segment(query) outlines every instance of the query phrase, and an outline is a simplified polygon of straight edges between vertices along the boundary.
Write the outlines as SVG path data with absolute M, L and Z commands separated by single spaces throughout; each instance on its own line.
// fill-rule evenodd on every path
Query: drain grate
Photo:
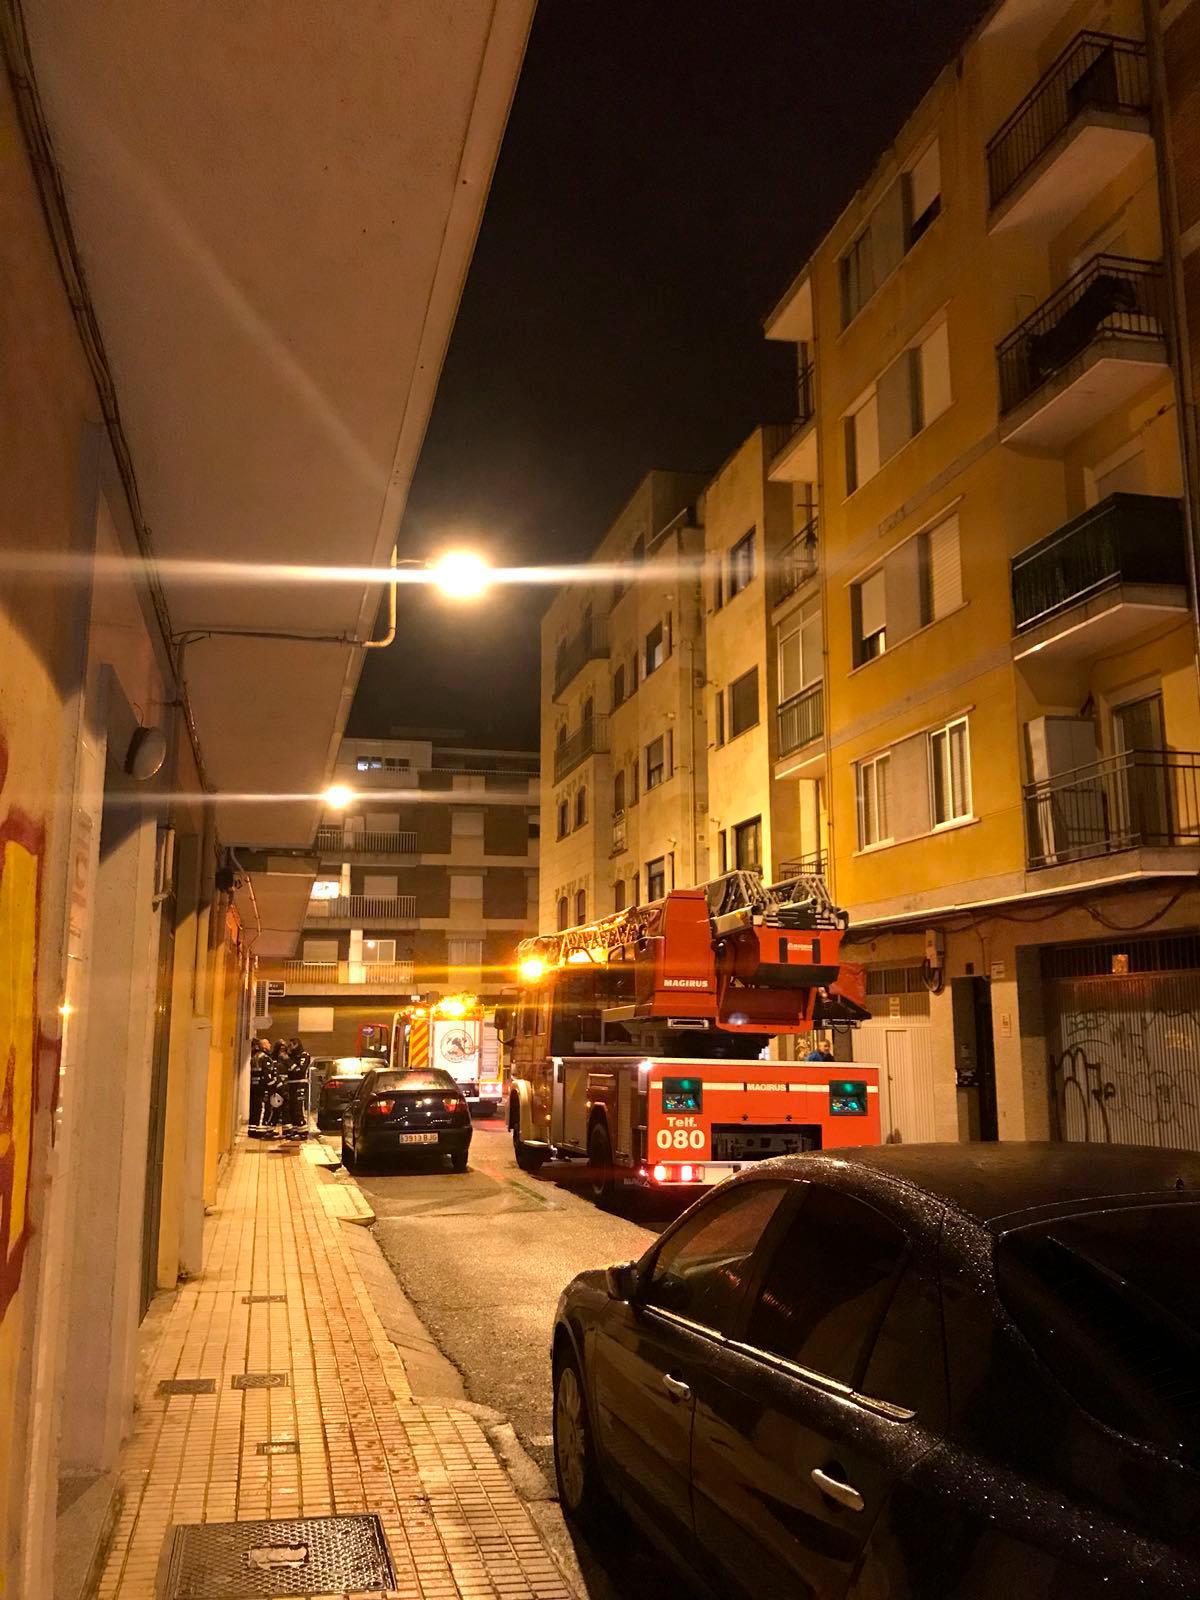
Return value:
M 285 1294 L 252 1293 L 242 1296 L 242 1304 L 247 1305 L 285 1303 L 287 1298 Z
M 236 1390 L 285 1387 L 288 1385 L 288 1374 L 277 1373 L 245 1373 L 233 1376 L 231 1380 L 231 1387 Z
M 174 1530 L 165 1600 L 239 1600 L 243 1597 L 280 1597 L 384 1590 L 394 1587 L 394 1574 L 382 1525 L 374 1514 L 248 1522 L 183 1525 Z
M 269 1440 L 260 1442 L 256 1446 L 256 1454 L 261 1456 L 280 1455 L 294 1455 L 299 1453 L 299 1445 L 297 1440 Z
M 216 1394 L 216 1380 L 212 1378 L 178 1378 L 161 1381 L 156 1388 L 159 1396 L 183 1395 Z

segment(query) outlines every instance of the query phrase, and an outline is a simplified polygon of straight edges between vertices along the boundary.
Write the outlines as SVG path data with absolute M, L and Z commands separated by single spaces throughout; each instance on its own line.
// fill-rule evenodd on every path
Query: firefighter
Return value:
M 294 1138 L 306 1138 L 309 1132 L 308 1103 L 310 1057 L 297 1037 L 288 1040 L 284 1064 L 287 1098 L 287 1123 L 286 1136 Z

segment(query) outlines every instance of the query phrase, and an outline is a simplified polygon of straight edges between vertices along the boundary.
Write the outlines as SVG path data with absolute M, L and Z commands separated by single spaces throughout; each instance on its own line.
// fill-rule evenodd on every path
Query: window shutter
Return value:
M 906 251 L 904 185 L 899 179 L 885 193 L 872 213 L 870 227 L 873 250 L 876 283 L 881 283 L 901 261 Z
M 929 531 L 929 578 L 932 620 L 942 617 L 962 603 L 962 592 L 958 517 L 955 513 Z
M 797 628 L 780 638 L 779 644 L 779 697 L 781 701 L 786 701 L 799 692 L 804 685 L 804 652 L 802 642 L 802 628 Z
M 884 628 L 886 619 L 885 590 L 885 571 L 881 568 L 862 581 L 859 587 L 860 619 L 860 634 L 864 640 Z
M 814 604 L 803 617 L 801 628 L 801 672 L 800 687 L 807 687 L 819 680 L 823 673 L 822 650 L 822 618 L 819 604 Z
M 874 476 L 879 469 L 880 463 L 879 411 L 877 393 L 872 393 L 854 415 L 855 436 L 854 445 L 855 450 L 856 484 L 861 485 Z
M 940 195 L 940 148 L 936 138 L 909 172 L 909 186 L 911 217 L 914 222 L 920 219 Z
M 922 416 L 921 425 L 926 426 L 950 406 L 951 394 L 947 323 L 943 320 L 919 346 L 919 378 Z
M 913 404 L 912 357 L 907 350 L 887 368 L 878 380 L 877 397 L 878 461 L 886 461 L 900 449 L 913 435 L 916 425 Z M 863 472 L 864 479 L 871 474 Z

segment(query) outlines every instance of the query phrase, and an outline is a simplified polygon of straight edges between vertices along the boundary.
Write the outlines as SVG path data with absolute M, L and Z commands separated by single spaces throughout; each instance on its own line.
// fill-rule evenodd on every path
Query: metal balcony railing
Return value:
M 1134 848 L 1200 845 L 1200 754 L 1165 750 L 1137 750 L 1122 753 L 1024 786 L 1028 864 L 1031 870 Z
M 357 853 L 376 855 L 409 855 L 417 853 L 417 835 L 415 831 L 389 831 L 350 829 L 327 825 L 318 828 L 316 843 L 318 850 L 352 855 Z
M 823 682 L 819 681 L 780 704 L 778 708 L 778 725 L 779 755 L 784 756 L 821 737 L 823 730 Z
M 588 661 L 607 658 L 609 653 L 608 634 L 608 618 L 604 616 L 592 616 L 585 621 L 579 630 L 559 647 L 555 657 L 554 691 L 556 696 L 562 693 Z
M 559 782 L 591 755 L 606 752 L 608 748 L 607 716 L 594 716 L 556 747 L 555 754 L 555 783 Z
M 776 572 L 774 603 L 778 604 L 787 598 L 816 573 L 818 558 L 818 518 L 814 515 L 779 554 Z
M 285 981 L 296 983 L 337 983 L 339 973 L 339 962 L 298 960 L 285 960 L 282 964 L 282 971 Z
M 311 899 L 308 904 L 306 920 L 310 922 L 369 919 L 379 920 L 412 921 L 417 919 L 417 897 L 412 895 L 380 896 L 351 895 L 327 899 Z
M 802 362 L 798 368 L 797 387 L 798 414 L 792 428 L 793 435 L 808 424 L 815 414 L 815 398 L 816 394 L 815 373 L 815 362 L 811 358 Z
M 776 880 L 778 882 L 787 882 L 800 877 L 826 877 L 828 869 L 828 859 L 824 851 L 816 851 L 795 859 L 781 863 Z
M 991 139 L 987 147 L 990 207 L 998 205 L 1078 116 L 1087 110 L 1144 115 L 1150 108 L 1150 91 L 1146 49 L 1143 42 L 1086 30 L 1077 35 Z
M 332 962 L 312 962 L 301 960 L 286 960 L 281 964 L 285 982 L 315 984 L 328 983 L 344 986 L 363 984 L 411 986 L 414 978 L 414 964 L 410 962 L 351 962 L 347 960 Z
M 1183 586 L 1187 581 L 1181 502 L 1169 497 L 1115 494 L 1011 559 L 1011 586 L 1015 631 L 1019 634 L 1117 582 Z
M 1001 413 L 1009 412 L 1037 391 L 1044 383 L 1098 339 L 1163 339 L 1166 322 L 1166 290 L 1162 264 L 1099 254 L 1078 271 L 997 346 Z

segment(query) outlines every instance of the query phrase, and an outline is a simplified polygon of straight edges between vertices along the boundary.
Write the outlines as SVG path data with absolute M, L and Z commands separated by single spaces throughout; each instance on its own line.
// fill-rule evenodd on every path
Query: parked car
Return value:
M 466 1171 L 472 1132 L 471 1118 L 463 1093 L 449 1073 L 439 1069 L 400 1071 L 375 1068 L 364 1075 L 353 1099 L 344 1110 L 342 1130 L 342 1160 L 348 1171 L 374 1156 L 422 1153 L 449 1155 L 454 1171 Z
M 638 1262 L 581 1274 L 561 1295 L 553 1335 L 555 1463 L 567 1514 L 592 1523 L 615 1498 L 701 1587 L 750 1600 L 884 1596 L 919 1600 L 1081 1600 L 1200 1596 L 1200 1154 L 1105 1145 L 894 1146 L 800 1155 L 760 1164 L 711 1192 L 685 1213 Z
M 376 1065 L 375 1061 L 364 1057 L 345 1056 L 334 1058 L 317 1058 L 314 1064 L 319 1070 L 323 1069 L 317 1101 L 317 1124 L 320 1129 L 340 1128 L 343 1112 L 361 1084 L 364 1074 Z

